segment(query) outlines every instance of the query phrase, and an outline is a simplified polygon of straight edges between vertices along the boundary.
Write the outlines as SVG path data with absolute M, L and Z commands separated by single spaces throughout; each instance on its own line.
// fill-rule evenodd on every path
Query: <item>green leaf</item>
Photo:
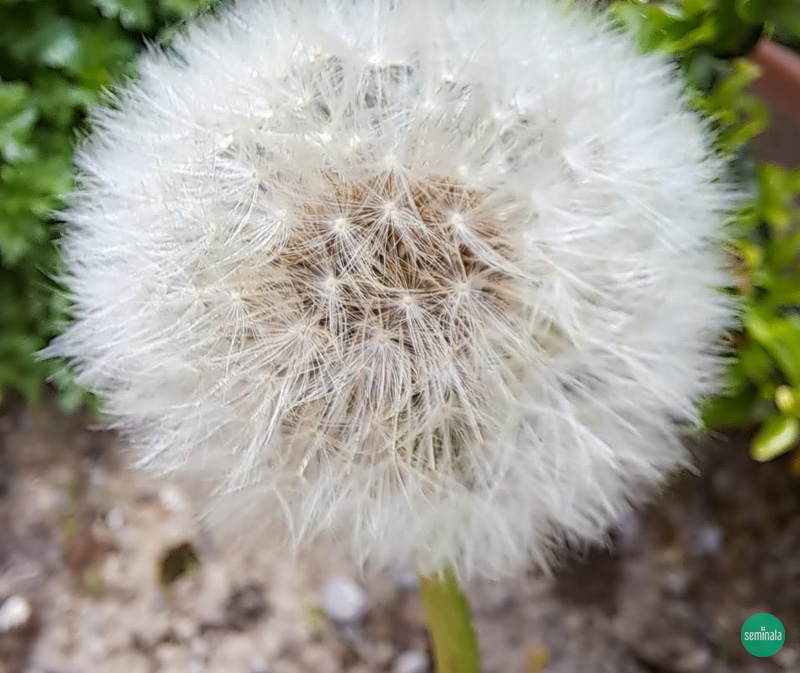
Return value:
M 785 415 L 800 419 L 800 391 L 785 385 L 777 387 L 774 395 L 774 399 L 776 406 L 781 413 Z
M 745 316 L 745 325 L 749 333 L 775 360 L 791 386 L 800 387 L 800 331 L 790 319 L 778 317 L 768 317 L 761 314 L 758 310 L 754 309 L 747 312 Z
M 800 280 L 796 277 L 778 277 L 770 278 L 769 282 L 765 284 L 765 288 L 768 292 L 762 301 L 762 305 L 765 309 L 776 313 L 784 307 L 793 307 L 800 306 Z M 797 243 L 793 242 L 788 248 L 795 252 L 795 259 L 797 255 Z
M 762 24 L 766 22 L 769 16 L 771 7 L 781 0 L 735 0 L 736 11 L 739 17 L 748 22 L 754 24 Z
M 772 359 L 763 347 L 757 343 L 750 343 L 740 349 L 738 356 L 740 369 L 747 375 L 749 380 L 758 383 L 766 383 L 770 381 L 774 372 L 774 368 Z
M 798 212 L 795 202 L 800 188 L 800 171 L 791 172 L 775 164 L 767 164 L 760 165 L 758 173 L 759 197 L 757 206 L 759 215 L 762 219 L 773 227 L 781 231 L 786 230 L 795 218 Z
M 116 17 L 125 28 L 131 30 L 148 30 L 152 28 L 154 16 L 153 11 L 153 3 L 148 0 L 93 0 L 93 4 L 98 7 L 103 15 L 107 17 Z
M 755 397 L 752 391 L 746 394 L 729 397 L 718 396 L 710 399 L 704 404 L 701 411 L 703 422 L 708 428 L 723 428 L 746 427 L 754 422 L 753 412 Z
M 796 40 L 800 38 L 800 4 L 795 0 L 785 0 L 782 2 L 778 2 L 771 18 L 771 23 L 778 35 L 791 40 Z
M 800 3 L 796 0 L 737 0 L 737 10 L 742 17 L 752 22 L 757 21 L 768 25 L 780 35 L 792 38 L 800 37 Z M 743 5 L 740 10 L 739 4 Z
M 714 10 L 718 0 L 683 0 L 682 5 L 682 9 L 683 13 L 686 18 L 695 18 Z
M 29 161 L 35 158 L 36 150 L 31 136 L 38 117 L 37 109 L 30 99 L 30 88 L 23 82 L 6 82 L 0 81 L 0 157 L 8 162 Z
M 718 74 L 719 68 L 718 59 L 709 53 L 704 51 L 694 51 L 687 55 L 683 64 L 684 75 L 689 85 L 697 91 L 705 91 L 711 86 L 715 78 Z
M 24 108 L 26 103 L 26 99 L 29 94 L 29 86 L 23 82 L 5 82 L 0 79 L 0 114 L 8 114 L 9 111 L 14 111 Z
M 28 107 L 14 115 L 3 119 L 0 128 L 0 153 L 7 162 L 29 161 L 35 157 L 35 149 L 29 145 L 30 135 L 38 117 L 38 111 L 33 107 Z
M 775 415 L 768 419 L 763 425 L 752 441 L 750 453 L 751 457 L 759 462 L 767 462 L 787 452 L 795 446 L 800 435 L 800 421 L 796 418 L 780 415 Z
M 159 4 L 165 15 L 174 16 L 188 17 L 203 11 L 211 7 L 215 0 L 160 0 Z
M 634 34 L 642 51 L 666 51 L 672 53 L 678 50 L 678 44 L 686 48 L 703 40 L 709 28 L 703 25 L 697 26 L 694 22 L 685 20 L 668 7 L 654 4 L 641 5 L 624 2 L 616 2 L 611 7 L 611 12 L 617 23 Z
M 0 27 L 0 42 L 20 61 L 44 65 L 50 67 L 68 67 L 80 47 L 77 31 L 77 24 L 67 16 L 61 16 L 49 6 L 44 4 L 37 4 L 35 9 L 28 16 L 17 13 L 11 16 L 7 22 Z
M 765 129 L 768 123 L 768 113 L 763 103 L 748 93 L 749 86 L 759 75 L 759 68 L 745 59 L 738 59 L 732 64 L 728 75 L 724 78 L 707 94 L 695 96 L 695 105 L 715 122 L 718 129 L 717 144 L 724 153 L 733 154 Z
M 79 84 L 55 73 L 48 72 L 34 79 L 31 94 L 31 99 L 38 109 L 41 117 L 48 122 L 58 127 L 71 131 L 74 124 L 80 121 L 97 99 L 97 90 Z

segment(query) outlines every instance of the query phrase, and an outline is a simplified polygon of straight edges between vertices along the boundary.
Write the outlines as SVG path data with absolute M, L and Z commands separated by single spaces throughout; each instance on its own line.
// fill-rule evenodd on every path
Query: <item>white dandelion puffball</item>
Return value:
M 295 544 L 329 531 L 372 568 L 413 561 L 426 573 L 452 564 L 462 576 L 503 576 L 535 560 L 546 564 L 561 543 L 598 539 L 628 506 L 687 460 L 679 434 L 698 419 L 697 402 L 715 389 L 720 336 L 732 312 L 717 287 L 725 284 L 719 230 L 731 198 L 703 121 L 689 110 L 679 78 L 663 58 L 641 55 L 596 12 L 543 0 L 293 0 L 239 3 L 190 28 L 167 53 L 154 50 L 140 61 L 141 78 L 122 87 L 112 105 L 94 114 L 92 135 L 78 154 L 79 187 L 67 212 L 64 243 L 75 321 L 49 351 L 70 358 L 81 382 L 104 399 L 107 417 L 130 438 L 141 464 L 202 483 L 226 529 L 256 533 L 277 521 Z

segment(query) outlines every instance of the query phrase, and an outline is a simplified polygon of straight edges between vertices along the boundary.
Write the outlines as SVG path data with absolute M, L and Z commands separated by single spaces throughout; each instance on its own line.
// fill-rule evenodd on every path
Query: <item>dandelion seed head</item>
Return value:
M 129 438 L 142 466 L 190 478 L 208 488 L 210 512 L 229 529 L 253 531 L 280 521 L 295 545 L 328 531 L 345 542 L 357 560 L 379 566 L 413 562 L 430 573 L 451 564 L 463 575 L 506 576 L 533 559 L 546 565 L 562 543 L 598 539 L 626 508 L 686 461 L 680 431 L 698 422 L 697 402 L 713 391 L 720 364 L 718 341 L 732 311 L 715 287 L 724 284 L 718 231 L 731 197 L 703 121 L 689 111 L 681 84 L 665 60 L 637 54 L 629 38 L 616 33 L 595 13 L 542 0 L 488 2 L 404 0 L 298 0 L 292 3 L 243 1 L 188 29 L 169 52 L 153 51 L 140 61 L 141 78 L 121 88 L 113 105 L 93 113 L 91 136 L 78 153 L 79 186 L 65 215 L 64 247 L 75 320 L 47 352 L 70 357 L 79 382 L 103 397 L 107 418 Z

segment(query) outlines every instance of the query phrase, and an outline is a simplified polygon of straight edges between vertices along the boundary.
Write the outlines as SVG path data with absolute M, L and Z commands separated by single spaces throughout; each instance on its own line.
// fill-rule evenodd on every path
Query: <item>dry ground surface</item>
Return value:
M 237 546 L 223 546 L 196 523 L 184 496 L 173 486 L 133 474 L 124 468 L 124 454 L 115 435 L 88 430 L 89 418 L 61 416 L 51 404 L 34 412 L 12 405 L 0 415 L 0 605 L 12 595 L 31 607 L 31 615 L 18 626 L 0 625 L 0 673 L 424 673 L 428 645 L 412 577 L 384 575 L 364 581 L 331 542 L 313 547 L 299 557 L 288 556 L 271 540 L 248 540 Z M 470 587 L 487 673 L 739 673 L 800 672 L 800 479 L 791 475 L 788 460 L 760 467 L 749 462 L 741 439 L 719 438 L 703 448 L 701 476 L 686 476 L 613 534 L 613 551 L 598 549 L 576 554 L 553 577 L 531 570 L 525 578 L 499 583 L 479 583 Z M 768 660 L 751 657 L 741 646 L 740 629 L 745 619 L 756 612 L 772 612 L 786 627 L 787 641 L 781 652 Z M 332 578 L 351 578 L 365 588 L 367 617 L 351 623 L 335 623 L 319 608 L 323 589 Z

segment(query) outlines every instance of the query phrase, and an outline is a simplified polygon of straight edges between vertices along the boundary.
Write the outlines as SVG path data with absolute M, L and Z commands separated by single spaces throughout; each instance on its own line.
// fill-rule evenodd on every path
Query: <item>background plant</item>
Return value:
M 763 35 L 795 44 L 800 36 L 800 4 L 793 0 L 693 0 L 650 2 L 619 0 L 611 6 L 617 21 L 636 32 L 642 50 L 672 54 L 686 75 L 696 107 L 708 115 L 716 127 L 718 149 L 734 158 L 732 165 L 747 200 L 736 215 L 730 252 L 735 282 L 729 290 L 740 298 L 743 312 L 742 330 L 733 336 L 735 359 L 728 370 L 726 392 L 707 405 L 704 418 L 710 427 L 761 425 L 751 444 L 751 454 L 756 460 L 767 461 L 797 446 L 800 435 L 800 257 L 800 210 L 796 204 L 800 191 L 800 171 L 788 171 L 774 164 L 754 162 L 748 143 L 768 126 L 767 108 L 747 90 L 759 74 L 757 67 L 743 57 Z
M 132 59 L 147 40 L 168 38 L 168 30 L 183 18 L 207 6 L 208 0 L 0 0 L 0 400 L 11 388 L 22 392 L 30 402 L 38 399 L 48 378 L 60 390 L 59 401 L 68 410 L 76 407 L 87 398 L 56 361 L 38 361 L 33 355 L 61 330 L 69 304 L 50 279 L 59 271 L 59 256 L 54 241 L 56 228 L 50 215 L 72 185 L 72 155 L 76 139 L 87 112 L 114 79 L 131 72 Z

